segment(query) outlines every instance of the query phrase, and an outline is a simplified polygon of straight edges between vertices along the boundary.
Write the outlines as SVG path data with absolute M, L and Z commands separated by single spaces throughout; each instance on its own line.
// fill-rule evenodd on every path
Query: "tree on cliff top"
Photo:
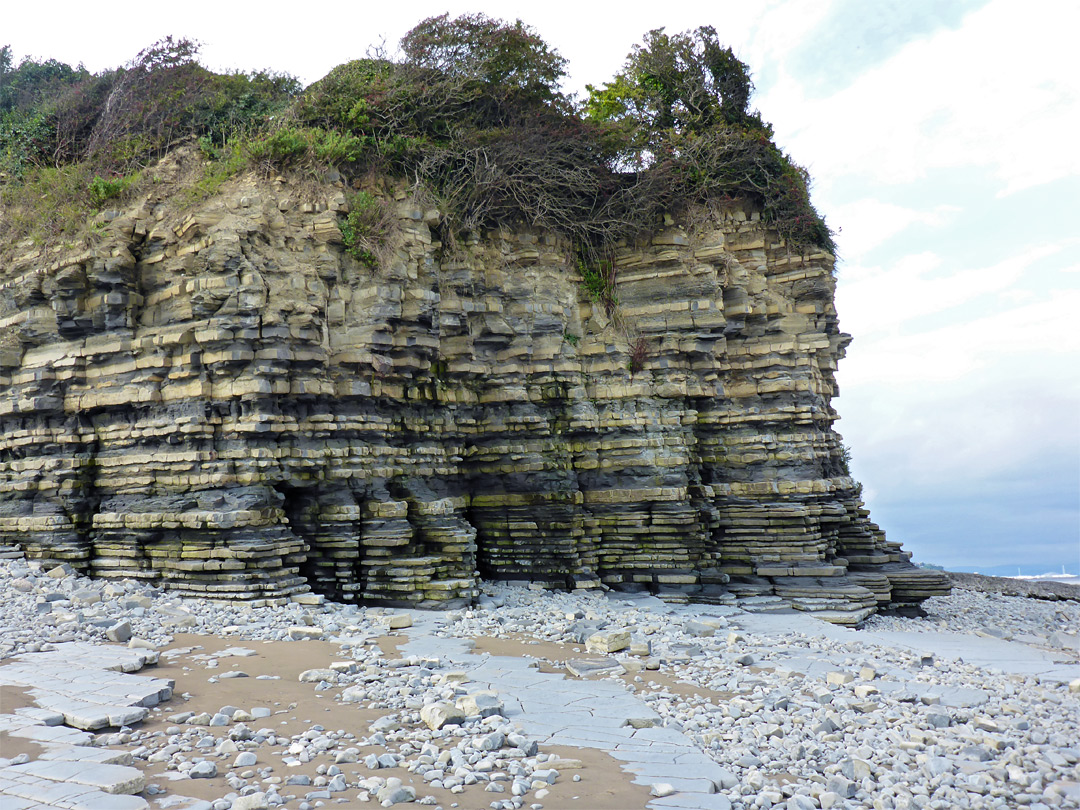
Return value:
M 618 162 L 660 180 L 675 202 L 707 202 L 723 196 L 748 197 L 762 207 L 765 220 L 795 246 L 818 246 L 836 252 L 831 233 L 809 199 L 809 175 L 774 144 L 772 128 L 748 108 L 753 86 L 748 68 L 729 47 L 721 47 L 715 29 L 707 26 L 671 36 L 662 29 L 652 30 L 631 50 L 622 70 L 602 88 L 591 86 L 583 110 L 589 120 L 614 126 L 623 139 Z
M 330 127 L 385 141 L 395 137 L 423 137 L 446 143 L 455 129 L 492 130 L 527 117 L 546 119 L 555 110 L 560 117 L 572 117 L 571 103 L 559 90 L 566 61 L 520 20 L 510 23 L 476 14 L 451 19 L 445 14 L 425 20 L 406 33 L 399 45 L 403 58 L 395 61 L 380 54 L 342 64 L 306 90 L 292 112 L 298 122 L 308 126 Z
M 123 67 L 95 74 L 54 60 L 40 61 L 28 58 L 13 68 L 10 47 L 0 48 L 0 201 L 4 209 L 0 222 L 0 253 L 17 237 L 29 236 L 43 243 L 84 230 L 88 218 L 108 201 L 137 190 L 139 173 L 178 143 L 196 136 L 221 142 L 235 135 L 269 127 L 273 114 L 287 107 L 299 88 L 294 78 L 266 72 L 217 74 L 197 63 L 197 43 L 167 37 L 144 50 Z
M 205 135 L 222 139 L 241 130 L 264 126 L 270 114 L 283 108 L 300 89 L 293 77 L 265 72 L 246 74 L 215 74 L 197 62 L 198 42 L 167 37 L 147 47 L 123 67 L 95 74 L 52 60 L 24 59 L 17 68 L 11 67 L 10 48 L 0 49 L 0 167 L 21 171 L 28 165 L 60 166 L 91 160 L 99 172 L 126 172 L 150 164 L 182 138 Z
M 691 32 L 669 35 L 662 28 L 648 31 L 642 44 L 634 45 L 623 68 L 612 81 L 599 88 L 589 85 L 584 111 L 592 120 L 612 122 L 623 129 L 638 162 L 673 148 L 691 137 L 704 134 L 720 126 L 756 130 L 771 136 L 771 130 L 756 113 L 749 112 L 748 106 L 753 87 L 747 65 L 736 57 L 730 47 L 721 47 L 714 27 L 703 26 Z
M 559 85 L 565 74 L 566 60 L 547 44 L 535 31 L 520 20 L 508 23 L 479 14 L 465 15 L 452 19 L 445 14 L 426 19 L 408 32 L 399 43 L 408 62 L 421 68 L 437 71 L 443 76 L 479 80 L 494 90 L 515 90 L 533 98 L 549 102 L 561 99 Z
M 67 64 L 54 59 L 39 61 L 27 56 L 16 67 L 10 45 L 0 47 L 0 115 L 15 112 L 27 112 L 46 101 L 61 94 L 66 87 L 86 79 L 91 75 L 82 65 L 74 68 Z

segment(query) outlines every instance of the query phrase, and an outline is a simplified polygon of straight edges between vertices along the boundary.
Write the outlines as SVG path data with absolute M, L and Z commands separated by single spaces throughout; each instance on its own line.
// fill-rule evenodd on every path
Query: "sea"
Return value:
M 1039 575 L 1017 575 L 1010 578 L 1034 581 L 1056 582 L 1064 584 L 1075 585 L 1080 585 L 1080 576 L 1064 573 L 1047 573 Z
M 997 565 L 984 567 L 968 566 L 964 567 L 958 566 L 951 569 L 961 572 L 981 574 L 989 576 L 1004 577 L 1032 581 L 1038 581 L 1055 582 L 1073 585 L 1080 585 L 1080 570 L 1069 570 L 1070 566 L 1062 565 L 1058 571 L 1047 570 L 1047 567 L 1006 565 Z

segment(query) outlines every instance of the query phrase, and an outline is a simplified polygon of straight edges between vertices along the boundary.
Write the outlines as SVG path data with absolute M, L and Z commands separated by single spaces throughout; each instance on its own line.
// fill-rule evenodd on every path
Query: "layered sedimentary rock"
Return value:
M 471 599 L 480 577 L 531 580 L 552 587 L 643 587 L 705 600 L 765 594 L 847 624 L 884 605 L 911 605 L 948 589 L 942 575 L 918 569 L 871 521 L 843 464 L 832 404 L 835 367 L 849 339 L 837 328 L 831 255 L 793 253 L 749 209 L 733 206 L 659 228 L 649 241 L 618 250 L 614 310 L 588 296 L 570 246 L 552 234 L 516 225 L 443 244 L 440 214 L 390 192 L 400 224 L 379 270 L 371 271 L 345 253 L 337 223 L 347 206 L 344 190 L 329 183 L 315 190 L 247 177 L 210 201 L 183 211 L 166 197 L 110 214 L 93 248 L 46 251 L 25 246 L 0 272 L 0 543 L 104 577 L 138 577 L 188 595 L 276 599 L 310 587 L 339 599 L 435 605 Z

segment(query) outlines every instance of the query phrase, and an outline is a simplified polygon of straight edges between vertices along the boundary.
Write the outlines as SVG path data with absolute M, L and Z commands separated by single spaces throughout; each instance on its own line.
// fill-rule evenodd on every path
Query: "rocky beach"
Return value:
M 398 44 L 338 65 L 309 86 L 276 71 L 218 73 L 198 60 L 199 42 L 167 36 L 111 71 L 0 56 L 0 810 L 311 810 L 318 807 L 432 807 L 438 810 L 877 810 L 1080 807 L 1080 588 L 947 573 L 921 564 L 874 521 L 837 425 L 838 369 L 852 341 L 836 311 L 838 236 L 811 202 L 810 177 L 751 103 L 751 70 L 708 24 L 679 34 L 649 31 L 612 81 L 581 99 L 562 90 L 568 62 L 524 22 L 445 14 L 418 22 Z M 848 232 L 886 241 L 928 218 L 863 204 Z M 1055 499 L 997 503 L 1012 556 L 1040 535 L 1033 514 Z M 980 546 L 991 542 L 944 490 L 932 536 Z M 938 281 L 873 302 L 873 316 L 923 320 Z M 909 449 L 984 500 L 999 490 L 953 471 L 929 431 Z M 936 381 L 929 357 L 949 358 L 948 343 L 901 353 Z M 987 444 L 1018 499 L 1023 465 Z M 914 235 L 911 257 L 937 255 Z M 915 389 L 888 361 L 884 377 Z M 965 288 L 988 276 L 963 270 Z
M 229 810 L 403 805 L 504 810 L 555 808 L 1043 808 L 1080 806 L 1080 668 L 1077 654 L 1080 602 L 1064 597 L 1037 599 L 957 587 L 951 596 L 927 600 L 925 619 L 876 615 L 855 631 L 764 600 L 745 599 L 724 605 L 692 604 L 672 593 L 562 592 L 489 581 L 475 605 L 457 610 L 408 611 L 337 604 L 307 593 L 276 604 L 225 602 L 180 597 L 131 580 L 102 582 L 14 557 L 0 566 L 0 793 L 4 808 L 160 808 Z

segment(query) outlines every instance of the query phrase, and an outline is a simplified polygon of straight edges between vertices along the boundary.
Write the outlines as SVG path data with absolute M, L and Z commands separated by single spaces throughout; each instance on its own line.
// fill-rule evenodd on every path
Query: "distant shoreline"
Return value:
M 1080 602 L 1080 584 L 1073 584 L 1048 580 L 1039 580 L 989 576 L 979 574 L 956 572 L 946 572 L 954 586 L 983 592 L 1048 600 L 1064 600 Z

